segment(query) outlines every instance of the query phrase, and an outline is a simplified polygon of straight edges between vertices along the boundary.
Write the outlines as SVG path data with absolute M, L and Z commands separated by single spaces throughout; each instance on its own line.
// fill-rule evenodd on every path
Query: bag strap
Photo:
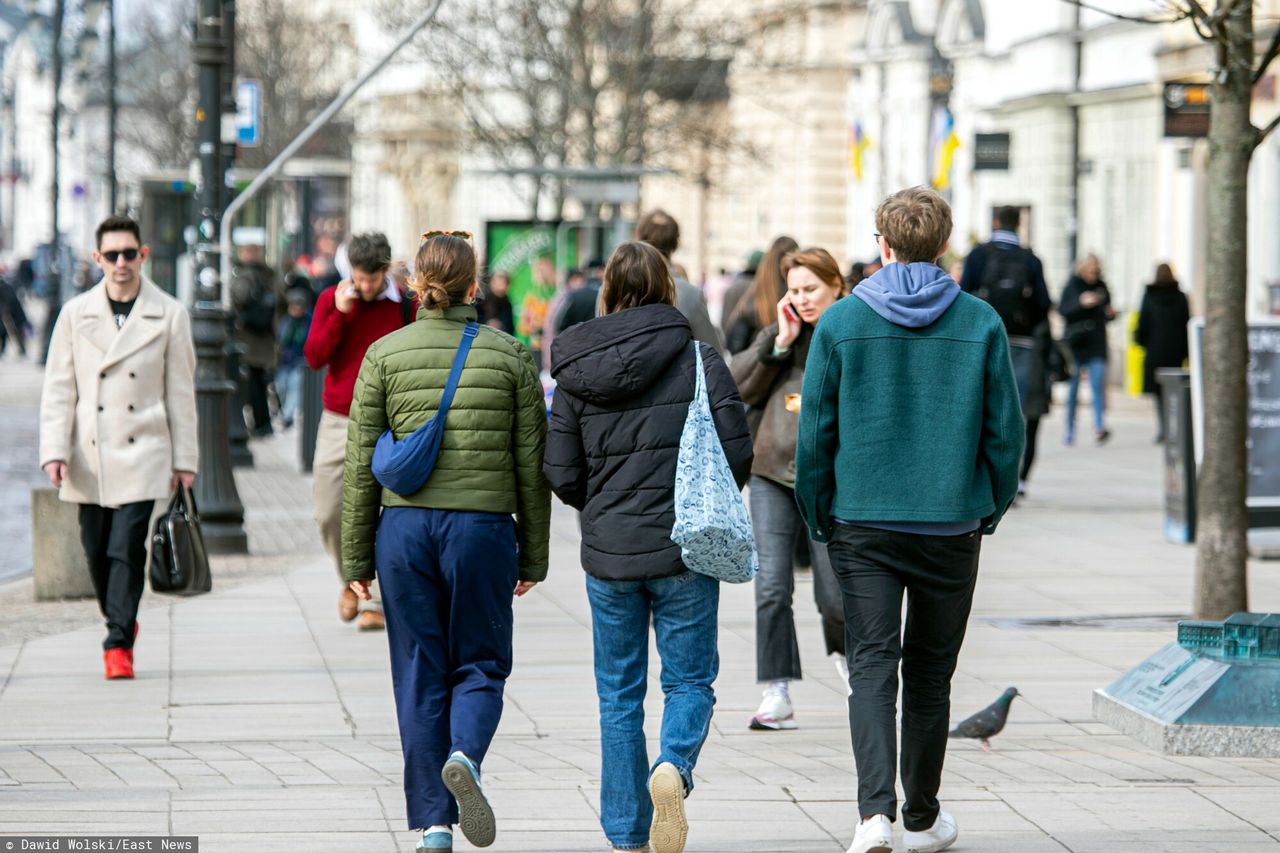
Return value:
M 693 346 L 695 353 L 695 387 L 694 392 L 695 398 L 707 398 L 707 393 L 704 376 L 704 366 L 699 341 L 693 340 Z
M 474 321 L 469 321 L 464 329 L 459 347 L 455 355 L 448 380 L 437 413 L 435 417 L 440 418 L 442 424 L 451 406 L 456 389 L 471 346 L 479 331 L 478 323 Z

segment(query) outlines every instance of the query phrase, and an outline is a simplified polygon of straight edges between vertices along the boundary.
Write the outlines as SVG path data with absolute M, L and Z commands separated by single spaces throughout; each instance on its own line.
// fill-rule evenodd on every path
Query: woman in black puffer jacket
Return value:
M 614 849 L 680 853 L 687 833 L 682 801 L 693 786 L 692 771 L 709 729 L 718 664 L 716 645 L 719 582 L 685 568 L 680 549 L 670 538 L 675 519 L 674 488 L 679 443 L 695 387 L 695 357 L 689 324 L 674 306 L 675 286 L 662 255 L 646 244 L 631 242 L 617 248 L 606 269 L 601 296 L 602 316 L 565 330 L 552 345 L 552 374 L 557 383 L 543 472 L 561 501 L 581 511 L 582 557 L 591 609 L 602 744 L 601 823 Z M 742 402 L 727 367 L 711 345 L 699 344 L 705 368 L 707 390 L 718 435 L 739 488 L 749 476 L 753 455 Z M 661 729 L 661 753 L 650 774 L 643 723 L 650 619 L 660 655 L 665 703 Z

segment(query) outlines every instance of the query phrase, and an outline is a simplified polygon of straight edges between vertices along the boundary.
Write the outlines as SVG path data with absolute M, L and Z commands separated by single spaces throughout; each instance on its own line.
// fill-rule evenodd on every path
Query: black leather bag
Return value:
M 208 592 L 212 589 L 211 573 L 194 498 L 189 489 L 182 487 L 175 492 L 165 513 L 158 518 L 152 537 L 152 548 L 149 566 L 149 573 L 152 590 L 157 593 L 190 596 Z

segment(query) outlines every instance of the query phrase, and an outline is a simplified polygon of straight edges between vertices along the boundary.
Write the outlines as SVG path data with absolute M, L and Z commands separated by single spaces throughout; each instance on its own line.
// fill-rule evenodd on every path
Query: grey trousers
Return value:
M 796 536 L 806 530 L 792 489 L 765 478 L 752 475 L 750 483 L 750 508 L 760 565 L 754 582 L 756 611 L 757 680 L 762 683 L 781 680 L 801 680 L 802 672 L 793 609 L 795 579 L 794 560 Z M 845 630 L 842 597 L 824 544 L 810 540 L 814 594 L 821 618 L 827 654 L 835 652 L 845 655 Z
M 341 579 L 341 529 L 343 476 L 345 463 L 347 432 L 349 421 L 347 417 L 325 410 L 322 414 L 318 430 L 313 465 L 313 491 L 314 513 L 323 547 L 332 559 L 338 574 Z M 379 587 L 375 582 L 370 589 L 373 600 L 369 602 L 359 601 L 359 610 L 382 610 Z

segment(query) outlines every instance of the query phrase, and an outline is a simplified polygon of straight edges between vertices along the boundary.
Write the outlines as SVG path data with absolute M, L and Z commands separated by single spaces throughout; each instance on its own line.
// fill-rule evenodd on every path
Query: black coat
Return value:
M 1141 305 L 1139 320 L 1134 340 L 1146 350 L 1144 361 L 1144 393 L 1156 393 L 1156 369 L 1181 367 L 1188 356 L 1188 325 L 1190 316 L 1188 300 L 1175 281 L 1167 284 L 1151 284 L 1147 286 Z
M 625 310 L 579 324 L 557 336 L 552 346 L 552 375 L 557 381 L 543 471 L 560 500 L 581 511 L 583 568 L 591 575 L 606 580 L 645 580 L 675 575 L 685 571 L 680 549 L 669 537 L 675 521 L 674 484 L 679 443 L 694 390 L 694 356 L 690 326 L 677 309 L 663 304 Z M 700 344 L 713 416 L 728 463 L 740 488 L 749 476 L 753 454 L 742 402 L 730 373 L 713 346 Z
M 1058 310 L 1065 322 L 1064 338 L 1077 364 L 1096 358 L 1107 359 L 1108 355 L 1106 324 L 1110 321 L 1107 312 L 1111 304 L 1111 297 L 1105 282 L 1100 279 L 1095 284 L 1089 284 L 1077 275 L 1073 275 L 1063 292 Z M 1081 306 L 1080 297 L 1086 291 L 1098 292 L 1102 298 L 1098 304 L 1088 308 Z

